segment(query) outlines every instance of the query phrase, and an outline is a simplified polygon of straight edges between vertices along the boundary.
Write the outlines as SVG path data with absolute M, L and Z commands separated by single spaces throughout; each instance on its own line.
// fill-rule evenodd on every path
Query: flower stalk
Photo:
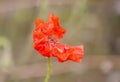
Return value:
M 50 61 L 50 57 L 48 57 L 47 61 L 48 67 L 47 74 L 45 78 L 45 81 L 43 82 L 48 82 L 50 78 L 50 71 L 51 73 L 50 68 L 51 68 Z

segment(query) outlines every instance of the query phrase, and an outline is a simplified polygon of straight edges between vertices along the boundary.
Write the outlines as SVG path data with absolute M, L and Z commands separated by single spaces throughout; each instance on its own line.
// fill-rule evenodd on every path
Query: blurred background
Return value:
M 85 55 L 81 63 L 74 63 L 70 61 L 63 63 L 59 63 L 56 58 L 51 58 L 51 73 L 51 77 L 49 82 L 120 82 L 120 26 L 120 0 L 0 0 L 0 82 L 43 82 L 47 71 L 47 63 L 45 58 L 40 55 L 33 49 L 33 45 L 32 34 L 35 24 L 34 23 L 36 18 L 41 18 L 47 21 L 48 15 L 53 12 L 55 15 L 60 17 L 60 24 L 68 31 L 64 37 L 61 41 L 67 44 L 72 45 L 79 45 L 83 44 L 85 48 Z

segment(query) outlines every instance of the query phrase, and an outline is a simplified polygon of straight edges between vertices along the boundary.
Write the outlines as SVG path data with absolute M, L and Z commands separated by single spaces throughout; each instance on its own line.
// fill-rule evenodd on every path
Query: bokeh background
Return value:
M 32 37 L 32 33 L 35 25 L 34 23 L 36 18 L 41 18 L 47 21 L 48 16 L 51 12 L 60 17 L 60 24 L 68 31 L 64 37 L 61 41 L 67 44 L 72 45 L 79 45 L 83 44 L 85 48 L 85 55 L 81 63 L 75 63 L 70 61 L 63 63 L 59 63 L 56 58 L 51 58 L 51 77 L 49 82 L 120 82 L 120 26 L 120 0 L 0 0 L 0 82 L 44 82 L 45 75 L 47 71 L 47 60 L 36 52 L 33 48 L 32 43 L 33 42 Z

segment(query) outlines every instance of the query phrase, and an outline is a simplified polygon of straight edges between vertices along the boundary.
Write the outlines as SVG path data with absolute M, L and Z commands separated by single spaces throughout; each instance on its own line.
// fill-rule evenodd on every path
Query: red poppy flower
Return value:
M 53 15 L 54 14 L 50 14 L 49 17 L 48 22 L 45 23 L 42 19 L 38 19 L 36 20 L 36 24 L 33 34 L 33 40 L 34 48 L 42 55 L 48 57 L 52 57 L 50 56 L 58 58 L 59 61 L 62 62 L 69 60 L 71 60 L 75 62 L 80 62 L 83 57 L 84 53 L 82 44 L 81 46 L 70 46 L 66 44 L 60 43 L 59 41 L 63 36 L 66 32 L 66 30 L 62 27 L 61 27 L 59 23 L 59 19 L 58 17 Z

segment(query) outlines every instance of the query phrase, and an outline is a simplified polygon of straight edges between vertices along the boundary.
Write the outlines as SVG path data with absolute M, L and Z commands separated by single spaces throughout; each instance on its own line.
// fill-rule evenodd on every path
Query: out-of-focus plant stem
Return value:
M 0 68 L 2 68 L 2 71 L 7 72 L 9 72 L 9 68 L 10 69 L 13 67 L 14 63 L 12 59 L 12 55 L 11 52 L 12 54 L 11 50 L 11 46 L 10 42 L 7 38 L 3 37 L 0 37 L 0 47 L 3 47 L 3 49 L 1 49 L 0 50 L 2 50 L 2 54 L 0 54 Z

